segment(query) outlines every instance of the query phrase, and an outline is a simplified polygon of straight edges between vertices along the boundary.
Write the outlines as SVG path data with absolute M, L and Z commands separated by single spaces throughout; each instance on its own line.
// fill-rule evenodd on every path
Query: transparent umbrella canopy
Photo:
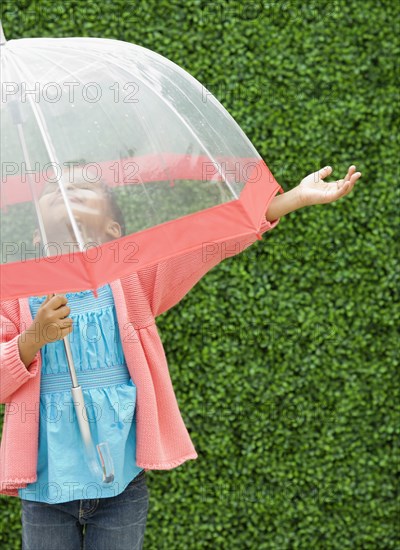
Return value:
M 251 143 L 232 117 L 204 86 L 177 65 L 158 54 L 137 45 L 109 39 L 87 38 L 24 38 L 5 42 L 1 49 L 2 96 L 1 101 L 1 231 L 3 243 L 0 267 L 3 299 L 45 294 L 50 289 L 61 292 L 95 289 L 102 284 L 192 248 L 207 240 L 216 241 L 238 234 L 257 234 L 268 202 L 280 187 Z M 115 242 L 101 241 L 101 254 L 82 254 L 82 248 L 88 244 L 79 230 L 78 218 L 68 197 L 67 184 L 78 185 L 72 175 L 79 172 L 86 182 L 110 187 L 122 212 L 125 234 Z M 64 211 L 54 210 L 59 233 L 51 233 L 51 246 L 43 239 L 34 239 L 34 230 L 44 230 L 38 217 L 38 202 L 45 189 L 52 186 L 63 198 Z M 70 243 L 69 247 L 61 246 L 65 239 Z M 30 276 L 33 265 L 36 277 Z
M 92 289 L 95 294 L 99 286 L 210 242 L 219 243 L 236 236 L 258 236 L 269 203 L 278 191 L 283 191 L 252 144 L 231 116 L 203 85 L 177 65 L 159 54 L 137 45 L 115 40 L 95 38 L 26 38 L 6 41 L 3 36 L 1 48 L 1 240 L 1 300 Z M 73 388 L 79 388 L 67 336 L 64 340 Z M 80 428 L 83 438 L 91 449 L 88 426 Z

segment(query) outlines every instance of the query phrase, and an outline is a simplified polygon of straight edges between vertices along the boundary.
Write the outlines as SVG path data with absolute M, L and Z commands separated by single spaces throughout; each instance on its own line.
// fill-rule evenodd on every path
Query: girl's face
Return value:
M 109 217 L 107 200 L 101 187 L 97 182 L 80 181 L 64 184 L 74 217 L 81 230 L 84 242 L 94 242 L 98 244 L 119 237 L 121 233 L 120 225 Z M 63 234 L 68 233 L 73 236 L 70 220 L 61 191 L 57 182 L 48 182 L 45 186 L 40 197 L 39 204 L 45 227 L 49 232 L 48 239 L 52 240 L 51 235 Z

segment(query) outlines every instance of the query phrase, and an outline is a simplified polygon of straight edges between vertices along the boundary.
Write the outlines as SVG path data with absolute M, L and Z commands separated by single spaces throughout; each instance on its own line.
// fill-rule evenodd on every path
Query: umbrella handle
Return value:
M 75 410 L 80 430 L 85 447 L 88 460 L 89 467 L 95 475 L 99 477 L 102 475 L 102 483 L 112 483 L 114 480 L 114 466 L 108 442 L 103 442 L 97 445 L 97 457 L 94 447 L 90 430 L 89 423 L 84 420 L 83 412 L 84 406 L 84 400 L 81 386 L 71 387 L 72 398 L 74 403 Z M 100 459 L 101 470 L 99 466 L 99 461 Z
M 103 483 L 111 483 L 114 479 L 114 467 L 112 458 L 108 443 L 109 442 L 102 442 L 96 446 L 100 460 L 102 465 L 103 475 Z

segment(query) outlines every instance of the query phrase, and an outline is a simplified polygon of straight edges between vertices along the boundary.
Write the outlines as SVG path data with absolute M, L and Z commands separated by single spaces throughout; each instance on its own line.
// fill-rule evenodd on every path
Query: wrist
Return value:
M 42 340 L 40 336 L 39 325 L 38 323 L 33 323 L 28 329 L 24 331 L 20 334 L 19 342 L 21 346 L 21 344 L 32 353 L 36 353 L 46 344 Z
M 303 195 L 302 188 L 300 184 L 297 185 L 297 186 L 293 188 L 294 195 L 294 199 L 296 204 L 296 209 L 299 209 L 304 207 L 308 205 Z
M 32 362 L 42 346 L 36 340 L 35 336 L 28 330 L 21 333 L 18 338 L 18 348 L 21 361 L 22 361 L 27 369 Z
M 268 221 L 273 221 L 283 216 L 304 206 L 305 205 L 302 199 L 301 189 L 297 186 L 283 194 L 278 195 L 273 198 L 269 206 L 265 216 Z

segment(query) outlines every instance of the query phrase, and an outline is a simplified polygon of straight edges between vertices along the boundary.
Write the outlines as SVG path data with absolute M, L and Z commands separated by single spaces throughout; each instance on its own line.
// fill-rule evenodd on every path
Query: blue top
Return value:
M 108 442 L 114 465 L 114 482 L 102 483 L 101 464 L 99 459 L 100 475 L 92 472 L 88 465 L 84 444 L 81 436 L 71 393 L 71 379 L 62 339 L 41 347 L 42 366 L 40 394 L 39 439 L 37 481 L 18 491 L 20 498 L 52 504 L 76 500 L 112 497 L 120 494 L 142 469 L 136 465 L 136 387 L 130 377 L 123 351 L 112 292 L 108 284 L 98 289 L 98 298 L 95 298 L 91 290 L 65 294 L 71 309 L 70 317 L 74 320 L 73 329 L 69 337 L 78 382 L 82 388 L 85 405 L 84 418 L 89 424 L 94 446 L 104 441 Z M 32 319 L 35 315 L 46 297 L 42 296 L 29 298 Z

